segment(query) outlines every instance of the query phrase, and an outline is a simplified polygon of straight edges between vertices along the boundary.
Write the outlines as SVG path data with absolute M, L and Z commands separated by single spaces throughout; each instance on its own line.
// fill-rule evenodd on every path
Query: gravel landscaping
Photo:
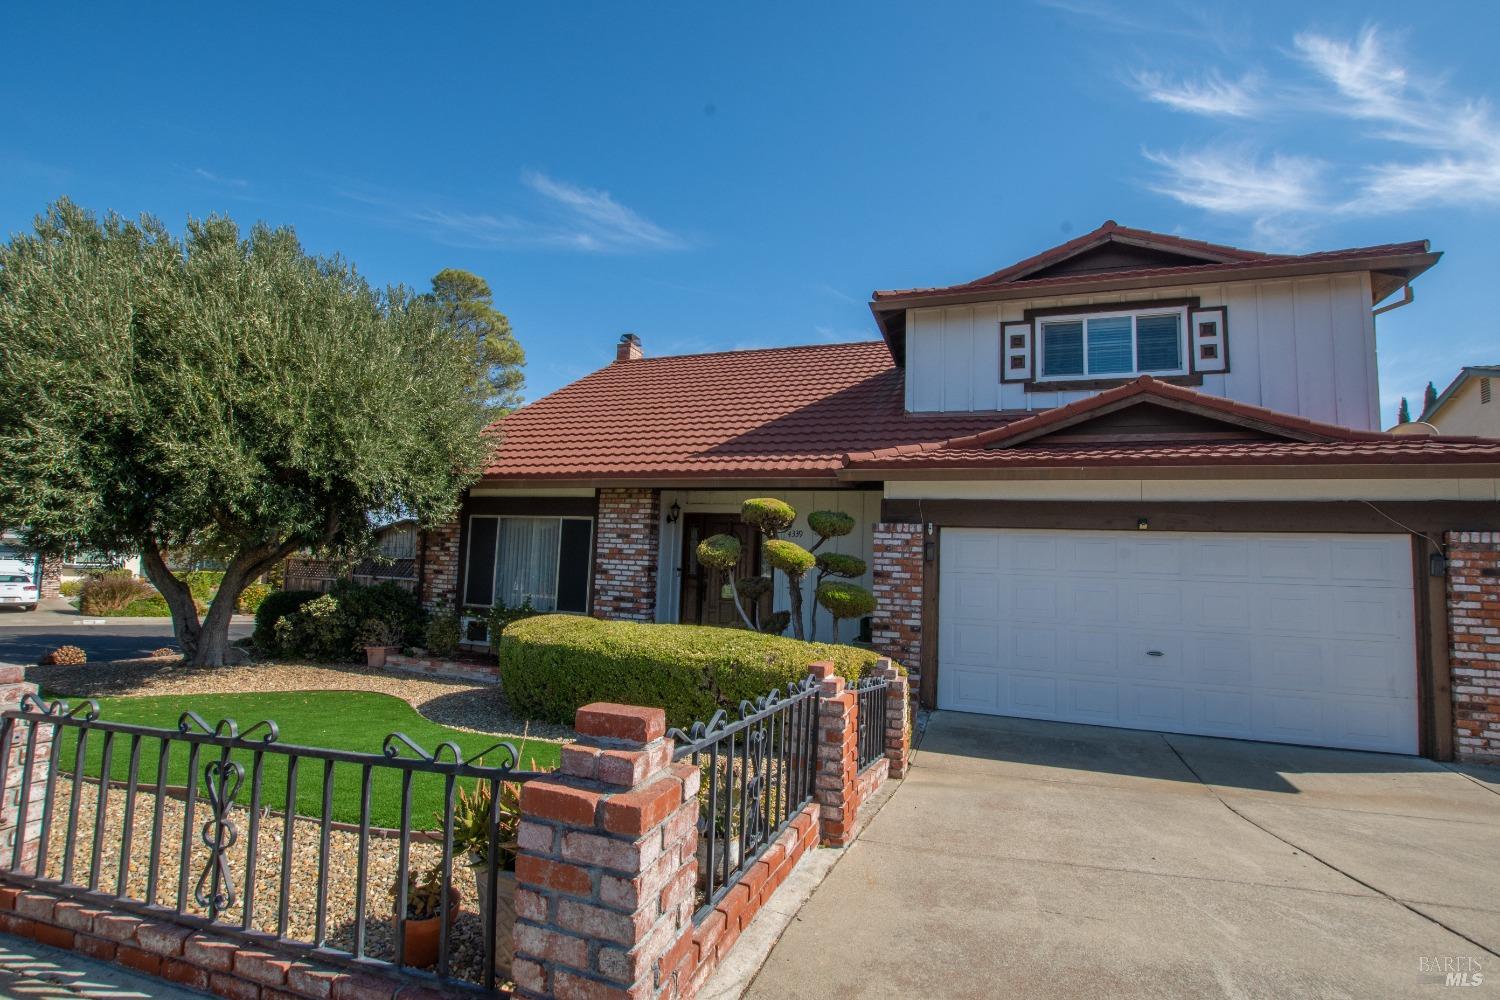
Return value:
M 359 833 L 333 829 L 329 835 L 325 945 L 338 951 L 353 952 Z M 396 882 L 399 842 L 395 837 L 370 837 L 366 884 L 365 955 L 392 961 L 396 944 L 390 888 Z M 293 826 L 287 938 L 312 944 L 316 938 L 319 823 L 299 816 Z M 263 810 L 258 835 L 252 930 L 277 933 L 285 821 L 282 813 Z M 456 863 L 453 881 L 461 896 L 461 911 L 451 932 L 451 976 L 482 983 L 483 931 L 473 874 L 465 867 Z M 177 907 L 185 804 L 169 795 L 161 799 L 162 829 L 155 903 Z M 136 793 L 126 897 L 145 902 L 156 797 L 148 789 Z M 125 790 L 109 789 L 97 876 L 99 889 L 114 894 L 119 873 Z M 79 815 L 71 880 L 76 884 L 90 884 L 98 787 L 86 780 L 79 789 Z M 243 919 L 249 827 L 248 811 L 238 806 L 229 812 L 239 836 L 227 854 L 238 900 L 220 919 L 237 928 Z M 74 781 L 59 774 L 49 840 L 46 874 L 59 879 L 68 838 L 66 828 Z M 199 837 L 210 813 L 201 799 L 194 811 L 184 907 L 187 912 L 207 916 L 207 909 L 193 898 L 210 853 Z M 413 840 L 410 866 L 421 871 L 441 858 L 440 844 Z
M 333 690 L 370 691 L 400 697 L 429 720 L 453 728 L 495 735 L 518 736 L 527 730 L 528 722 L 513 715 L 499 686 L 460 680 L 394 673 L 355 665 L 309 664 L 268 662 L 218 667 L 187 668 L 178 659 L 150 659 L 78 666 L 28 666 L 27 679 L 37 683 L 50 694 L 73 697 Z M 568 740 L 574 735 L 569 727 L 531 720 L 528 734 L 533 739 Z

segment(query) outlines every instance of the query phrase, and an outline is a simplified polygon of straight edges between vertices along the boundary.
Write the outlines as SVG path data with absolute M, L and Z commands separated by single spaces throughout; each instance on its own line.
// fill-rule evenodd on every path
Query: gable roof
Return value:
M 1500 441 L 1480 438 L 1399 436 L 1381 432 L 1355 430 L 1217 397 L 1145 376 L 1089 398 L 973 434 L 930 443 L 850 453 L 846 458 L 844 479 L 877 479 L 919 471 L 951 470 L 971 475 L 980 470 L 1136 466 L 1300 465 L 1500 463 Z M 1070 433 L 1132 408 L 1148 408 L 1187 418 L 1176 425 L 1159 423 L 1143 432 L 1094 435 Z M 1205 428 L 1217 425 L 1227 432 L 1211 434 Z
M 1379 301 L 1433 265 L 1440 258 L 1424 240 L 1301 254 L 1265 253 L 1118 225 L 1109 219 L 1097 229 L 977 279 L 954 285 L 873 291 L 870 307 L 897 364 L 905 364 L 905 310 L 916 307 L 1086 292 L 1135 289 L 1202 281 L 1225 281 L 1362 270 L 1372 271 L 1372 302 Z
M 885 448 L 971 434 L 1025 413 L 905 413 L 901 371 L 894 367 L 885 346 L 879 341 L 620 360 L 508 415 L 488 430 L 499 445 L 483 474 L 488 481 L 630 481 L 651 482 L 754 478 L 834 481 L 847 450 Z
M 1425 422 L 1428 417 L 1436 414 L 1444 408 L 1461 386 L 1471 378 L 1478 377 L 1500 378 L 1500 365 L 1463 366 L 1459 373 L 1437 397 L 1431 406 L 1424 409 L 1417 419 Z

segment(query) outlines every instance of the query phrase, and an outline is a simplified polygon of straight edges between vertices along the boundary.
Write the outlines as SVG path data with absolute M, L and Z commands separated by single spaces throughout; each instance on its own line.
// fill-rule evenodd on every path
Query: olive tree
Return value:
M 0 248 L 0 523 L 21 525 L 29 543 L 48 552 L 77 544 L 115 554 L 141 553 L 146 575 L 167 600 L 178 641 L 191 665 L 225 663 L 229 620 L 244 586 L 304 546 L 352 551 L 368 541 L 372 516 L 397 511 L 430 523 L 451 515 L 462 490 L 484 464 L 484 412 L 469 351 L 445 329 L 434 306 L 399 288 L 376 291 L 345 260 L 306 254 L 291 230 L 257 225 L 245 236 L 230 218 L 191 219 L 180 238 L 153 218 L 96 217 L 64 199 Z M 202 621 L 187 586 L 167 565 L 168 550 L 213 555 L 226 563 L 223 581 Z

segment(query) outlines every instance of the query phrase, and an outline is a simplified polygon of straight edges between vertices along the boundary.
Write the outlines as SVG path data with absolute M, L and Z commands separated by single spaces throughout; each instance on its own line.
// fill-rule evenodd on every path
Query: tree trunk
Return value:
M 175 577 L 167 566 L 159 546 L 152 539 L 142 545 L 142 563 L 147 577 L 165 599 L 171 614 L 175 636 L 187 662 L 192 663 L 200 644 L 202 629 L 195 604 L 188 587 Z
M 286 542 L 279 545 L 264 544 L 243 548 L 231 559 L 208 611 L 200 623 L 195 603 L 187 586 L 175 577 L 165 563 L 158 545 L 149 541 L 143 548 L 143 564 L 151 581 L 164 596 L 171 611 L 175 635 L 183 651 L 185 664 L 189 666 L 221 666 L 225 664 L 229 648 L 227 630 L 241 594 L 248 584 L 267 571 L 297 547 L 296 543 Z
M 804 624 L 802 582 L 801 574 L 794 578 L 788 575 L 791 619 L 794 637 L 799 640 L 803 640 L 806 634 Z

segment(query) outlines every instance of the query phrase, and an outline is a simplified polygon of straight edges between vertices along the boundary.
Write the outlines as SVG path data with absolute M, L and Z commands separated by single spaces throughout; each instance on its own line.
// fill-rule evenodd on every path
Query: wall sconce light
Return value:
M 1448 561 L 1442 552 L 1438 551 L 1433 551 L 1429 557 L 1429 573 L 1431 577 L 1440 578 L 1446 575 L 1448 565 Z
M 1149 530 L 1149 519 L 1143 517 L 1138 518 L 1136 526 L 1137 530 L 1144 531 Z
M 681 507 L 675 500 L 669 509 L 665 522 L 669 524 L 677 522 L 681 515 Z

